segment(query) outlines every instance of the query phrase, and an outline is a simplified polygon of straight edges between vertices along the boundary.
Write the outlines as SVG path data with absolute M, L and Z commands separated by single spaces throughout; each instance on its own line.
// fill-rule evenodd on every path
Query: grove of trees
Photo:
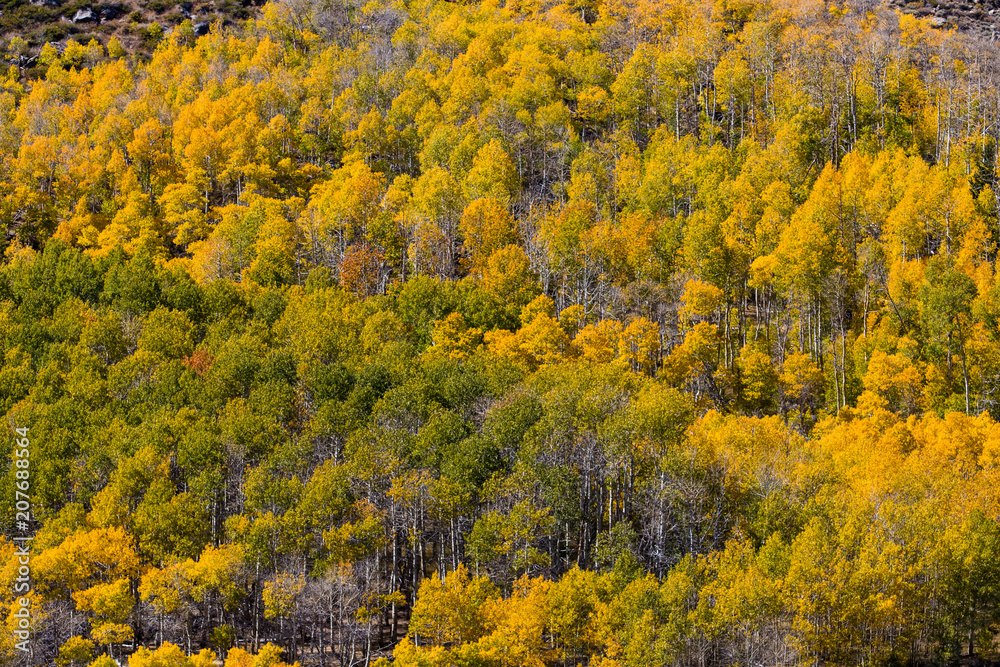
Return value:
M 944 664 L 1000 655 L 1000 218 L 1000 56 L 994 46 L 871 3 L 794 0 L 405 1 L 279 0 L 240 27 L 196 37 L 188 23 L 165 36 L 150 59 L 127 54 L 117 42 L 42 48 L 43 77 L 12 66 L 0 78 L 0 402 L 7 426 L 30 429 L 32 654 L 17 651 L 16 470 L 12 429 L 0 497 L 0 599 L 8 632 L 0 633 L 0 662 L 35 666 L 270 667 L 289 664 L 490 667 Z

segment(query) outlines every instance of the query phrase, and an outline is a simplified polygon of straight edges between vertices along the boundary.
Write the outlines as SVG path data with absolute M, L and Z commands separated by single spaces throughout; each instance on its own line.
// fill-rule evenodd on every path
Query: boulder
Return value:
M 99 9 L 99 15 L 101 20 L 113 20 L 122 15 L 124 11 L 122 7 L 118 5 L 110 5 L 102 5 Z
M 84 8 L 77 11 L 72 20 L 73 23 L 99 22 L 99 15 L 90 8 Z

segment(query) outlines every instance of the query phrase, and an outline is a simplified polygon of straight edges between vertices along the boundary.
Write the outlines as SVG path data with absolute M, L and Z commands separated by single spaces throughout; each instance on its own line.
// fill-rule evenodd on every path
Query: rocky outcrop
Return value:
M 962 32 L 973 33 L 992 41 L 1000 41 L 1000 0 L 981 0 L 976 2 L 936 0 L 889 0 L 888 4 L 904 12 L 923 18 L 929 18 L 934 26 L 943 29 L 956 29 Z
M 71 21 L 75 24 L 81 23 L 98 22 L 100 21 L 98 14 L 89 8 L 82 8 L 77 11 Z

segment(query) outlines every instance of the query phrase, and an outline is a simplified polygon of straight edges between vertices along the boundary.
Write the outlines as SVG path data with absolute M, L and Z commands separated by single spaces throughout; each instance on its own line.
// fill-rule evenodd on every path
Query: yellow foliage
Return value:
M 192 588 L 188 568 L 182 563 L 174 563 L 161 568 L 152 568 L 143 575 L 139 589 L 140 596 L 147 601 L 160 613 L 172 613 L 180 609 L 191 594 Z
M 130 583 L 127 579 L 121 579 L 107 584 L 101 584 L 82 591 L 74 592 L 73 597 L 79 610 L 93 612 L 95 616 L 103 621 L 114 623 L 124 623 L 130 616 L 134 602 L 131 594 Z
M 214 667 L 217 663 L 217 657 L 215 653 L 208 649 L 202 649 L 197 654 L 191 655 L 189 659 L 192 667 Z
M 482 606 L 480 611 L 492 631 L 478 642 L 484 653 L 504 667 L 543 667 L 545 652 L 544 633 L 548 620 L 547 594 L 552 583 L 542 578 L 530 578 L 525 575 L 515 582 L 509 598 L 491 597 Z
M 581 305 L 578 304 L 567 307 L 560 312 L 558 317 L 560 324 L 568 336 L 574 336 L 586 322 L 586 309 Z
M 862 404 L 869 410 L 879 406 L 899 413 L 904 416 L 921 413 L 923 404 L 923 378 L 919 368 L 914 362 L 900 354 L 887 354 L 880 350 L 875 350 L 872 354 L 864 380 L 866 391 L 872 396 L 859 399 L 858 407 L 863 409 Z
M 294 575 L 283 573 L 278 575 L 272 580 L 265 583 L 262 595 L 265 607 L 265 616 L 270 619 L 289 616 L 295 608 L 297 603 L 297 598 L 305 588 L 305 579 L 300 575 Z
M 91 632 L 92 637 L 96 643 L 106 645 L 120 644 L 132 640 L 134 635 L 131 626 L 121 623 L 103 623 L 94 627 Z M 166 664 L 172 665 L 176 664 L 181 665 L 185 663 L 179 663 L 167 662 Z
M 254 655 L 242 649 L 236 648 L 230 649 L 223 667 L 290 667 L 280 660 L 283 649 L 280 647 L 268 642 Z M 296 662 L 291 667 L 298 667 L 300 663 Z
M 629 364 L 633 370 L 638 371 L 652 372 L 657 360 L 660 349 L 660 331 L 658 323 L 639 317 L 631 321 L 621 332 L 618 339 L 619 357 Z
M 619 341 L 622 331 L 622 326 L 620 322 L 613 320 L 602 320 L 596 324 L 588 324 L 577 333 L 573 340 L 573 345 L 582 359 L 594 363 L 607 363 L 615 357 L 619 348 Z
M 777 374 L 774 369 L 769 355 L 754 348 L 749 343 L 740 352 L 739 364 L 744 398 L 753 405 L 758 405 L 769 400 L 775 395 L 777 388 Z
M 45 550 L 32 560 L 32 570 L 40 588 L 65 587 L 72 591 L 79 591 L 91 584 L 103 581 L 112 581 L 125 578 L 137 578 L 140 570 L 140 563 L 132 538 L 120 526 L 77 532 L 58 545 Z
M 549 318 L 554 318 L 555 314 L 555 306 L 553 300 L 546 295 L 542 294 L 523 307 L 520 314 L 521 323 L 526 326 L 532 323 L 537 317 L 542 316 Z
M 59 655 L 55 661 L 57 667 L 81 667 L 90 662 L 95 647 L 94 642 L 90 640 L 77 635 L 70 638 L 59 648 Z
M 433 344 L 432 351 L 441 353 L 453 359 L 462 359 L 469 356 L 482 339 L 482 331 L 477 328 L 467 326 L 461 313 L 455 312 L 434 323 L 432 335 Z
M 153 652 L 142 646 L 131 656 L 128 663 L 129 667 L 191 667 L 191 661 L 179 647 L 169 642 L 165 642 Z
M 540 290 L 537 283 L 537 275 L 531 268 L 530 261 L 522 249 L 515 245 L 508 245 L 496 251 L 491 255 L 483 272 L 483 285 L 486 290 L 503 301 L 517 305 L 527 304 Z
M 480 273 L 484 270 L 489 259 L 496 250 L 518 242 L 518 233 L 515 221 L 500 200 L 489 198 L 481 198 L 473 201 L 466 207 L 459 222 L 459 229 L 463 238 L 464 262 L 472 273 Z
M 711 318 L 722 305 L 723 292 L 715 286 L 700 280 L 689 280 L 685 285 L 681 298 L 684 305 L 682 312 L 688 319 L 693 320 L 704 318 Z
M 487 576 L 471 577 L 464 565 L 460 565 L 442 580 L 437 578 L 424 579 L 418 592 L 410 625 L 409 636 L 420 638 L 421 642 L 428 642 L 433 646 L 474 641 L 485 633 L 486 623 L 480 609 L 487 600 L 496 593 L 496 589 Z
M 781 370 L 780 380 L 786 397 L 791 399 L 796 400 L 806 393 L 812 392 L 816 390 L 821 380 L 821 371 L 809 355 L 796 352 L 787 356 Z
M 492 139 L 477 152 L 466 181 L 466 189 L 470 198 L 490 197 L 502 202 L 509 202 L 517 192 L 518 186 L 515 169 L 509 157 L 498 139 Z

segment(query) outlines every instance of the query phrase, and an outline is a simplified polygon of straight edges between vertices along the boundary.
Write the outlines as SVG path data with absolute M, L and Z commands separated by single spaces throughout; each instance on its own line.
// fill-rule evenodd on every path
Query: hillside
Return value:
M 99 2 L 88 0 L 7 0 L 0 11 L 0 40 L 7 44 L 16 37 L 21 37 L 27 44 L 8 48 L 8 62 L 30 68 L 42 45 L 48 42 L 62 48 L 66 40 L 71 39 L 83 44 L 95 39 L 106 46 L 110 38 L 115 37 L 128 52 L 149 55 L 163 33 L 179 27 L 187 21 L 191 22 L 189 29 L 197 35 L 204 34 L 216 21 L 222 26 L 235 26 L 249 18 L 258 16 L 264 0 L 221 0 L 208 2 L 197 0 L 138 0 Z M 966 2 L 956 0 L 907 2 L 903 0 L 889 0 L 888 5 L 902 12 L 930 20 L 935 28 L 946 30 L 952 28 L 988 42 L 995 40 L 1000 20 L 1000 1 Z
M 921 0 L 916 2 L 907 2 L 903 0 L 892 0 L 889 5 L 916 17 L 929 19 L 935 27 L 942 29 L 956 29 L 961 32 L 973 35 L 992 43 L 998 39 L 998 29 L 1000 29 L 1000 3 L 995 0 L 987 0 L 983 2 L 937 1 L 926 2 Z
M 85 0 L 6 0 L 0 10 L 0 37 L 7 48 L 8 62 L 31 67 L 31 59 L 46 42 L 62 46 L 69 39 L 85 44 L 94 39 L 106 46 L 111 38 L 115 38 L 130 52 L 149 54 L 164 33 L 190 20 L 192 32 L 203 34 L 216 22 L 223 26 L 233 26 L 253 16 L 262 2 L 223 0 L 215 2 L 160 0 L 145 1 L 139 0 L 96 2 Z M 15 37 L 20 37 L 26 44 L 9 46 Z
M 193 19 L 160 34 L 151 19 L 181 11 L 142 9 L 139 47 L 112 36 L 132 19 L 109 19 L 107 44 L 68 40 L 59 48 L 12 41 L 22 66 L 0 72 L 0 412 L 8 428 L 0 486 L 0 663 L 60 667 L 313 667 L 515 667 L 948 666 L 1000 661 L 1000 64 L 989 42 L 881 7 L 805 0 L 389 1 L 356 5 L 287 1 L 252 8 L 253 17 L 195 35 Z M 198 20 L 222 9 L 191 5 Z

